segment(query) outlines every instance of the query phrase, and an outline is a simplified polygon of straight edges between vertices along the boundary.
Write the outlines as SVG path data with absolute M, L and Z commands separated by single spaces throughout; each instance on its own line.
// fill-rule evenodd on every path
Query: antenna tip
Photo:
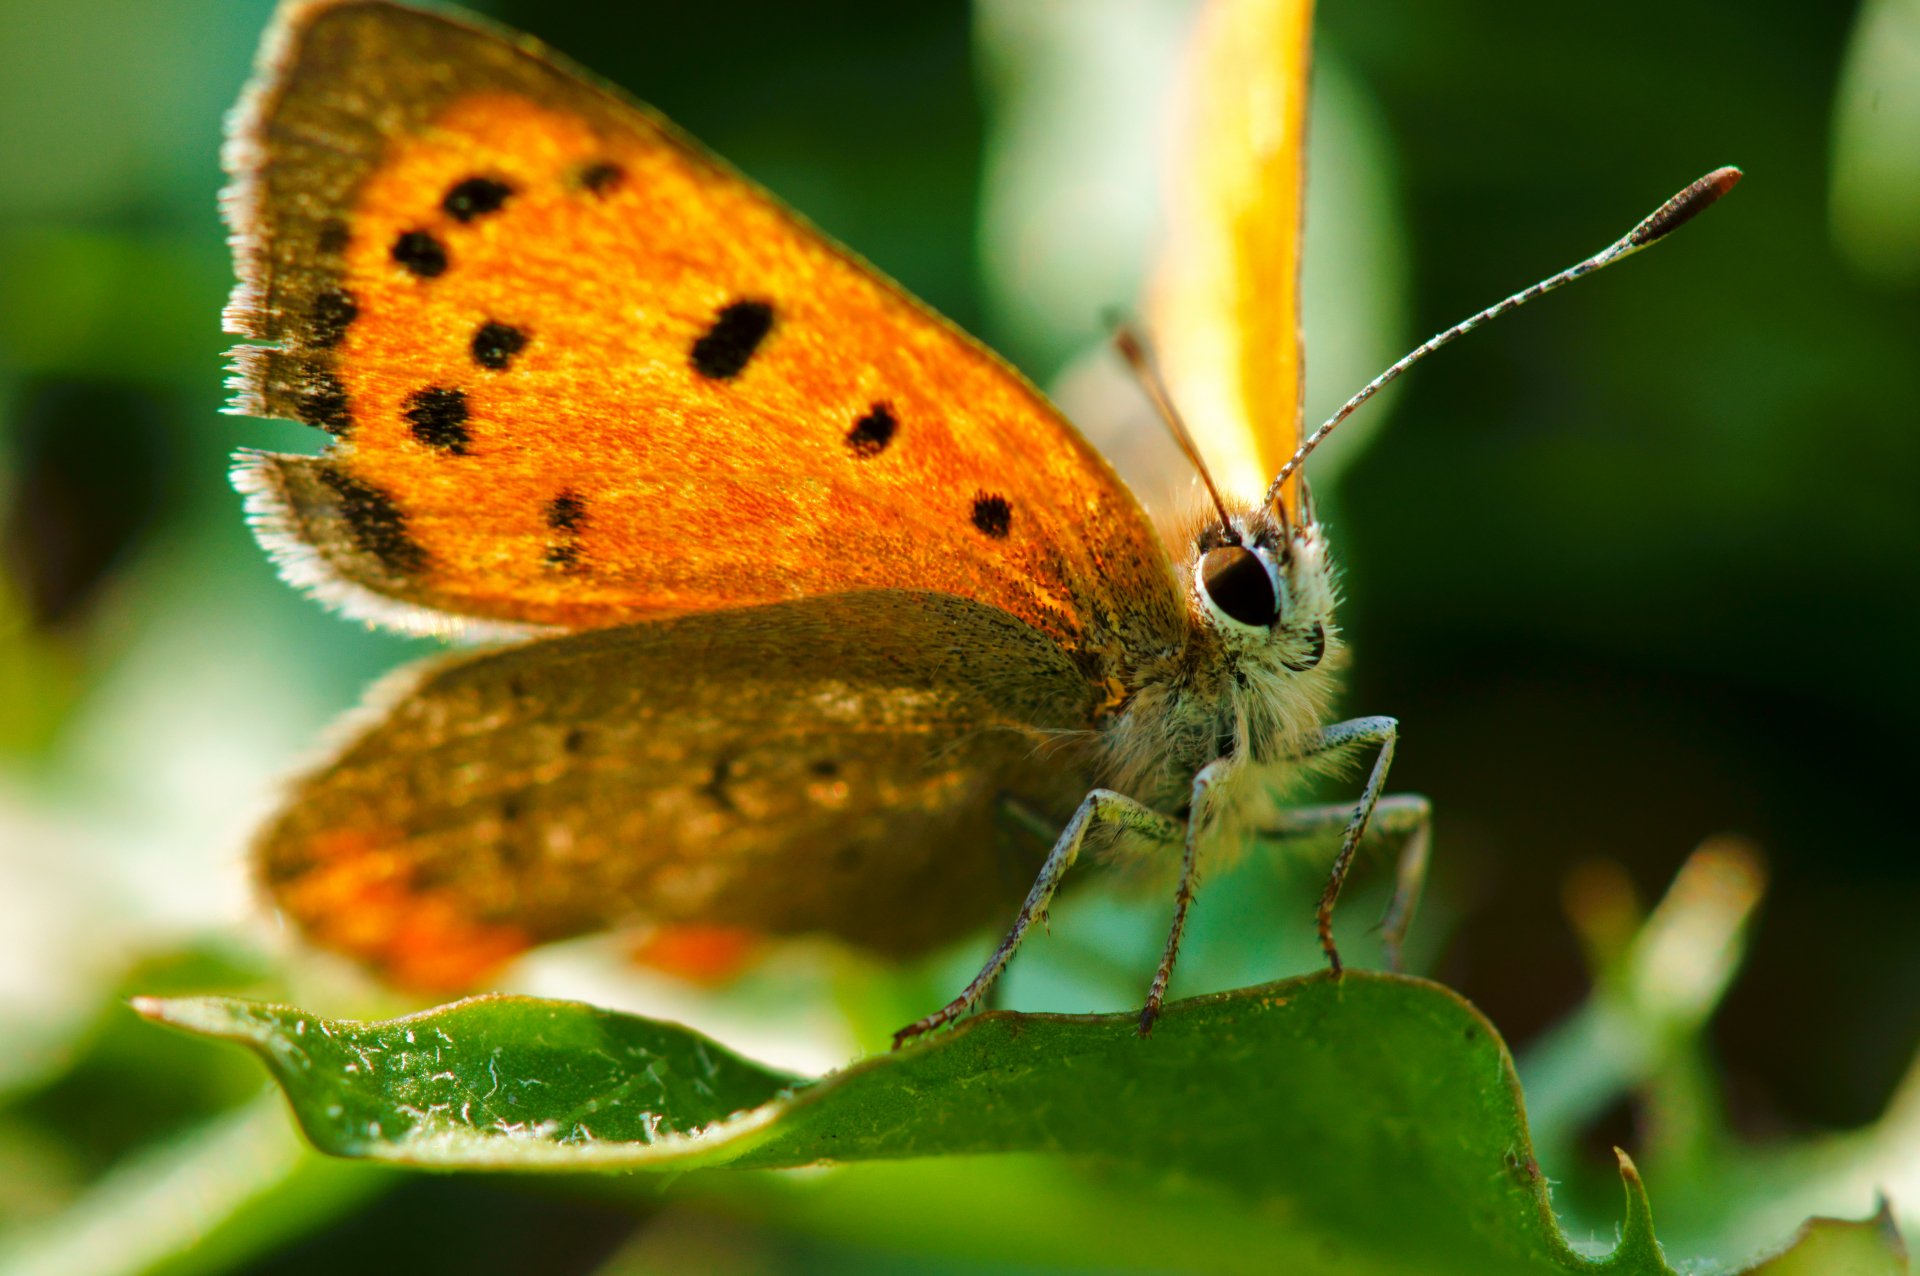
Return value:
M 1726 195 L 1743 177 L 1742 171 L 1736 167 L 1724 166 L 1696 180 L 1664 204 L 1636 228 L 1628 238 L 1634 248 L 1644 247 L 1671 233 Z
M 1145 370 L 1150 362 L 1142 339 L 1124 314 L 1116 311 L 1108 315 L 1110 340 L 1122 359 L 1137 370 Z

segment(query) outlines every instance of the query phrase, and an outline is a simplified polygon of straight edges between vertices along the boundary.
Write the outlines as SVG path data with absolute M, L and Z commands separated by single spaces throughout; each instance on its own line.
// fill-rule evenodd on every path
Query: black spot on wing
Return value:
M 337 256 L 344 252 L 350 241 L 350 233 L 346 221 L 337 217 L 330 217 L 323 220 L 319 226 L 316 239 L 316 248 L 320 254 L 328 256 Z
M 459 389 L 443 387 L 430 387 L 413 392 L 407 399 L 404 414 L 409 423 L 411 433 L 420 442 L 450 455 L 464 455 L 470 436 L 467 426 L 468 408 L 465 393 Z
M 606 195 L 619 187 L 625 179 L 625 170 L 619 165 L 609 161 L 600 161 L 588 165 L 580 170 L 577 180 L 581 188 L 597 195 Z
M 547 504 L 546 519 L 549 526 L 558 531 L 574 531 L 583 523 L 586 512 L 584 502 L 572 492 L 563 492 Z
M 876 402 L 855 424 L 846 435 L 846 441 L 855 456 L 865 460 L 875 457 L 887 448 L 899 426 L 889 404 Z
M 980 493 L 975 496 L 972 508 L 971 520 L 976 529 L 993 539 L 1005 539 L 1010 533 L 1012 510 L 1011 505 L 1005 497 L 996 494 Z
M 713 764 L 708 782 L 700 788 L 722 811 L 737 812 L 738 808 L 729 790 L 729 784 L 734 779 L 733 760 L 730 756 L 722 755 Z
M 772 327 L 774 314 L 770 303 L 756 300 L 743 300 L 730 303 L 719 311 L 710 327 L 692 346 L 691 364 L 701 376 L 716 380 L 727 380 L 738 376 L 745 368 Z
M 317 293 L 312 304 L 308 336 L 311 345 L 324 349 L 337 345 L 358 316 L 358 307 L 352 295 L 343 288 L 330 288 Z
M 544 511 L 546 522 L 561 538 L 547 547 L 544 560 L 548 567 L 563 571 L 574 570 L 580 566 L 582 554 L 578 533 L 586 518 L 586 507 L 584 502 L 572 492 L 562 492 L 547 503 Z
M 311 375 L 296 400 L 296 411 L 302 423 L 322 429 L 336 437 L 345 436 L 350 430 L 352 422 L 348 395 L 339 378 L 330 371 L 318 371 Z
M 514 188 L 506 182 L 482 176 L 474 176 L 462 180 L 449 189 L 443 198 L 441 206 L 446 213 L 462 223 L 469 223 L 479 217 L 497 212 L 514 193 Z
M 357 549 L 373 557 L 395 574 L 410 575 L 419 572 L 427 562 L 425 552 L 409 535 L 404 515 L 385 490 L 355 478 L 336 466 L 321 466 L 318 471 L 320 478 L 334 494 L 340 515 L 347 525 L 349 535 Z
M 476 363 L 491 370 L 505 370 L 514 357 L 524 349 L 528 340 L 527 334 L 521 329 L 489 319 L 475 331 L 470 343 L 471 354 Z
M 390 249 L 392 260 L 417 277 L 425 279 L 437 277 L 445 272 L 449 264 L 445 247 L 432 233 L 422 230 L 401 232 Z

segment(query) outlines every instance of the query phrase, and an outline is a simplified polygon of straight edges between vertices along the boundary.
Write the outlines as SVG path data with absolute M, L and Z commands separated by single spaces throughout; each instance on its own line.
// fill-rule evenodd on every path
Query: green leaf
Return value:
M 397 1164 L 495 1170 L 805 1166 L 817 1163 L 1026 1151 L 1060 1153 L 1126 1173 L 1202 1184 L 1366 1255 L 1352 1270 L 1386 1270 L 1417 1257 L 1422 1271 L 1588 1271 L 1665 1273 L 1639 1182 L 1626 1165 L 1629 1211 L 1623 1242 L 1603 1265 L 1578 1256 L 1557 1229 L 1530 1146 L 1510 1057 L 1491 1025 L 1456 994 L 1423 980 L 1354 972 L 1337 981 L 1323 974 L 1174 1004 L 1148 1040 L 1137 1037 L 1134 1016 L 981 1015 L 936 1039 L 808 1083 L 749 1063 L 691 1030 L 575 1004 L 490 996 L 379 1024 L 326 1021 L 289 1008 L 215 998 L 136 1002 L 153 1019 L 250 1046 L 285 1090 L 306 1133 L 324 1151 Z
M 492 995 L 376 1024 L 325 1020 L 291 1008 L 220 997 L 134 1000 L 134 1008 L 151 1019 L 252 1047 L 291 1099 L 302 1127 L 317 1148 L 336 1155 L 405 1164 L 490 1169 L 592 1169 L 692 1163 L 713 1147 L 729 1145 L 775 1115 L 777 1099 L 799 1080 L 758 1066 L 688 1029 L 573 1003 Z
M 1906 1276 L 1910 1269 L 1905 1245 L 1894 1223 L 1888 1202 L 1883 1197 L 1877 1215 L 1860 1221 L 1816 1217 L 1806 1223 L 1786 1250 L 1751 1269 L 1750 1276 Z
M 1591 1272 L 1672 1275 L 1655 1238 L 1652 1209 L 1633 1162 L 1619 1154 L 1626 1206 L 1618 1243 L 1604 1259 L 1582 1256 L 1559 1230 L 1532 1150 L 1510 1055 L 1488 1021 L 1451 991 L 1420 979 L 1354 972 L 1339 980 L 1320 974 L 1172 1005 L 1148 1040 L 1137 1037 L 1135 1016 L 980 1015 L 941 1037 L 810 1082 L 753 1064 L 689 1029 L 572 1003 L 493 995 L 378 1024 L 325 1020 L 294 1009 L 225 998 L 139 999 L 134 1006 L 149 1018 L 252 1048 L 285 1091 L 306 1134 L 322 1151 L 389 1164 L 496 1171 L 801 1167 L 816 1164 L 1019 1153 L 1058 1154 L 1101 1168 L 1102 1190 L 1172 1218 L 1149 1193 L 1176 1184 L 1186 1218 L 1200 1222 L 1219 1204 L 1255 1225 L 1234 1267 L 1260 1271 L 1263 1231 L 1291 1269 L 1333 1272 Z M 1899 1239 L 1885 1215 L 1867 1225 L 1817 1221 L 1757 1273 L 1902 1271 Z

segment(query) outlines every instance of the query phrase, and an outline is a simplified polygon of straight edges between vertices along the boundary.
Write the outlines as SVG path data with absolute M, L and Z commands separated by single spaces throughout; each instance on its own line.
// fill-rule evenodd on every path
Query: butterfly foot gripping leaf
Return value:
M 1387 718 L 1324 726 L 1342 653 L 1321 529 L 1294 471 L 1314 442 L 1300 432 L 1294 282 L 1309 10 L 1306 0 L 1240 0 L 1215 6 L 1199 43 L 1204 127 L 1256 161 L 1206 166 L 1193 183 L 1214 213 L 1182 231 L 1195 254 L 1167 291 L 1162 325 L 1208 338 L 1169 345 L 1175 397 L 1202 406 L 1190 442 L 1224 477 L 1214 512 L 1163 538 L 1113 471 L 1018 374 L 646 109 L 517 36 L 378 0 L 297 0 L 282 7 L 230 139 L 228 207 L 239 279 L 226 324 L 253 343 L 236 351 L 237 411 L 306 421 L 330 437 L 322 456 L 244 455 L 236 472 L 258 532 L 293 581 L 366 620 L 416 630 L 485 629 L 538 636 L 524 645 L 431 663 L 390 686 L 344 749 L 301 782 L 260 840 L 261 871 L 281 905 L 318 940 L 414 985 L 465 986 L 528 944 L 634 922 L 766 934 L 829 933 L 885 952 L 912 953 L 977 926 L 1000 908 L 994 829 L 1009 802 L 1063 827 L 995 960 L 958 1000 L 907 1033 L 952 1021 L 980 997 L 1085 845 L 1111 842 L 1181 858 L 1175 920 L 1141 1027 L 1164 995 L 1201 861 L 1303 765 L 1363 748 L 1378 752 L 1320 908 L 1321 941 L 1338 969 L 1329 919 L 1339 884 L 1382 790 L 1398 728 Z

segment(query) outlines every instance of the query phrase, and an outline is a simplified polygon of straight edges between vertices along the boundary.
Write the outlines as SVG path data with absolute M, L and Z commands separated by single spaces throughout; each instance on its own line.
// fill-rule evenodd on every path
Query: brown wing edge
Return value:
M 512 641 L 561 632 L 553 627 L 473 618 L 402 600 L 399 591 L 418 587 L 391 562 L 392 555 L 421 553 L 405 536 L 400 517 L 379 493 L 354 482 L 325 457 L 242 450 L 235 457 L 229 480 L 244 499 L 244 514 L 250 530 L 284 582 L 347 618 L 403 634 L 469 642 Z M 384 592 L 379 585 L 390 582 L 394 593 Z
M 371 164 L 331 136 L 304 139 L 308 154 L 283 170 L 294 172 L 303 186 L 300 199 L 281 203 L 299 209 L 298 222 L 270 218 L 273 133 L 305 55 L 329 16 L 376 11 L 422 23 L 418 39 L 451 32 L 473 39 L 490 72 L 508 83 L 578 86 L 595 124 L 617 130 L 637 118 L 692 158 L 753 192 L 855 271 L 863 272 L 912 311 L 978 356 L 1031 398 L 1036 415 L 1052 420 L 1063 442 L 1079 451 L 1081 463 L 1129 499 L 1135 522 L 1150 527 L 1148 516 L 1107 461 L 1027 378 L 988 348 L 646 105 L 535 39 L 463 13 L 459 17 L 379 0 L 283 0 L 260 47 L 253 76 L 229 117 L 221 161 L 229 179 L 219 198 L 237 278 L 222 316 L 224 331 L 267 344 L 242 344 L 230 350 L 228 414 L 322 424 L 311 407 L 335 382 L 333 353 L 301 333 L 301 320 L 323 290 L 339 282 L 342 270 L 338 245 L 329 245 L 328 217 L 317 210 L 347 208 Z M 383 591 L 392 573 L 353 574 L 365 558 L 303 541 L 306 528 L 339 523 L 336 514 L 298 506 L 318 489 L 284 478 L 302 472 L 308 457 L 241 451 L 232 470 L 232 483 L 247 499 L 247 519 L 288 583 L 354 619 L 412 634 L 509 635 L 547 631 L 421 607 Z M 440 93 L 388 104 L 389 117 L 338 121 L 380 138 L 422 123 L 469 84 L 449 75 Z
M 237 277 L 221 318 L 226 333 L 275 343 L 288 335 L 279 322 L 287 313 L 276 292 L 275 249 L 288 242 L 284 227 L 269 220 L 270 135 L 301 66 L 301 57 L 325 18 L 355 10 L 380 11 L 481 39 L 488 50 L 506 55 L 503 65 L 558 72 L 619 101 L 619 90 L 532 38 L 468 12 L 456 15 L 380 0 L 281 0 L 262 38 L 248 83 L 226 118 L 221 162 L 228 179 L 218 198 Z M 297 414 L 263 410 L 269 365 L 258 356 L 274 348 L 240 346 L 233 351 L 233 414 L 298 419 Z M 348 151 L 331 146 L 319 157 L 332 181 L 329 204 L 346 207 L 363 169 Z M 412 101 L 386 100 L 390 118 L 368 131 L 380 136 L 390 129 L 418 123 L 438 109 L 450 93 Z M 316 237 L 282 252 L 285 257 L 333 267 L 339 255 Z M 643 103 L 620 101 L 619 105 L 637 110 L 675 141 L 689 141 Z

